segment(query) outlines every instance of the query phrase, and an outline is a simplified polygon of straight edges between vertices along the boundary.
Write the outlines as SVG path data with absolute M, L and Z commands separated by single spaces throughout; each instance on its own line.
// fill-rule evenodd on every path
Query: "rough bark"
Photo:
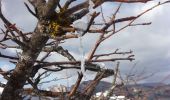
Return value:
M 17 64 L 15 69 L 6 85 L 2 94 L 1 100 L 19 100 L 22 98 L 19 95 L 19 89 L 20 91 L 23 87 L 27 79 L 30 75 L 32 71 L 33 67 L 33 65 L 38 56 L 48 39 L 48 37 L 42 35 L 44 34 L 39 31 L 40 30 L 42 30 L 38 28 L 40 27 L 37 27 L 36 30 L 29 43 L 29 47 L 31 48 L 25 48 L 25 50 L 23 50 L 23 52 L 20 58 L 18 63 Z

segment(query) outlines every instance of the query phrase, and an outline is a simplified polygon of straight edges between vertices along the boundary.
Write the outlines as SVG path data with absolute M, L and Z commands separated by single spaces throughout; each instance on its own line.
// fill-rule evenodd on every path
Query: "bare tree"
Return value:
M 112 62 L 120 60 L 127 60 L 132 61 L 134 56 L 131 51 L 127 52 L 121 52 L 117 49 L 111 53 L 103 54 L 97 54 L 95 53 L 101 43 L 109 38 L 115 34 L 126 28 L 131 26 L 142 25 L 148 25 L 152 23 L 144 23 L 134 24 L 134 21 L 147 12 L 158 6 L 168 3 L 170 1 L 159 3 L 151 8 L 143 12 L 136 16 L 131 16 L 123 18 L 117 18 L 116 16 L 121 6 L 121 4 L 116 10 L 112 17 L 111 15 L 110 21 L 103 18 L 103 23 L 96 23 L 96 17 L 103 16 L 103 12 L 91 12 L 91 9 L 94 9 L 106 2 L 134 3 L 145 3 L 151 0 L 87 0 L 73 6 L 69 6 L 77 0 L 68 0 L 62 5 L 59 3 L 63 0 L 28 0 L 33 7 L 34 11 L 31 9 L 27 3 L 24 3 L 29 12 L 38 20 L 37 24 L 33 32 L 26 33 L 17 28 L 15 24 L 12 23 L 4 16 L 0 6 L 0 18 L 4 23 L 4 28 L 0 30 L 2 30 L 3 38 L 0 42 L 0 47 L 3 49 L 12 48 L 16 48 L 22 50 L 22 53 L 15 57 L 0 53 L 0 57 L 10 59 L 10 62 L 16 64 L 16 67 L 12 70 L 6 71 L 0 70 L 0 74 L 3 75 L 6 80 L 8 80 L 7 84 L 1 84 L 4 88 L 1 98 L 1 100 L 18 100 L 22 99 L 22 92 L 32 93 L 38 92 L 38 95 L 55 97 L 59 96 L 64 93 L 41 90 L 37 87 L 43 75 L 48 72 L 51 71 L 55 72 L 64 70 L 65 69 L 81 69 L 80 67 L 82 62 L 75 59 L 74 56 L 69 53 L 69 51 L 58 45 L 67 39 L 78 38 L 79 34 L 73 34 L 81 30 L 81 36 L 98 33 L 99 35 L 98 39 L 93 46 L 90 51 L 87 59 L 85 59 L 85 69 L 97 72 L 96 76 L 92 82 L 86 87 L 82 93 L 78 93 L 77 90 L 83 76 L 82 72 L 78 74 L 78 79 L 73 88 L 70 92 L 64 94 L 64 98 L 74 99 L 81 95 L 88 100 L 91 96 L 96 86 L 102 78 L 107 77 L 114 74 L 114 70 L 110 69 L 105 69 L 101 68 L 98 62 Z M 51 53 L 51 52 L 55 52 L 67 58 L 70 61 L 50 62 L 44 60 L 48 58 Z M 90 19 L 86 25 L 85 29 L 83 28 L 74 27 L 73 22 L 76 21 L 87 15 L 90 15 Z M 119 23 L 128 21 L 128 24 L 119 29 L 115 29 L 115 24 Z M 36 78 L 35 75 L 40 68 L 46 70 Z M 46 52 L 46 55 L 40 60 L 37 59 L 41 52 Z M 116 54 L 125 56 L 118 58 L 119 57 L 105 58 L 108 56 Z M 98 29 L 92 29 L 91 26 L 97 25 L 102 24 Z M 17 45 L 11 45 L 4 42 L 7 41 L 12 41 Z M 33 88 L 22 88 L 29 83 Z M 55 66 L 55 69 L 51 69 L 50 66 Z M 112 25 L 114 27 L 111 29 Z

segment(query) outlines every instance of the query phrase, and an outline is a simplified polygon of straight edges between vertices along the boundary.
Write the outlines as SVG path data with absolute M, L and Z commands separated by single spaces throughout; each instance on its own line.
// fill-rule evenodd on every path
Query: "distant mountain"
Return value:
M 132 100 L 136 100 L 138 99 L 133 99 L 139 97 L 143 99 L 141 100 L 170 100 L 170 85 L 165 84 L 161 83 L 143 83 L 141 84 L 129 85 L 121 87 L 122 88 L 115 88 L 114 94 L 117 95 L 123 95 L 129 98 L 133 98 Z M 103 92 L 107 90 L 111 87 L 111 83 L 103 81 L 101 81 L 97 86 L 94 93 L 101 92 Z M 79 91 L 80 91 L 87 85 L 92 81 L 85 81 L 86 82 L 82 82 L 80 85 Z
M 165 86 L 167 84 L 161 83 L 142 83 L 138 84 L 134 85 L 136 84 L 128 85 L 130 86 L 134 86 L 132 87 L 137 86 L 150 87 L 154 88 L 155 87 L 161 86 Z
M 97 86 L 94 92 L 95 93 L 108 90 L 111 86 L 111 83 L 103 81 L 101 81 Z M 84 81 L 80 84 L 79 89 L 79 91 L 82 91 L 91 81 L 92 80 L 88 81 Z

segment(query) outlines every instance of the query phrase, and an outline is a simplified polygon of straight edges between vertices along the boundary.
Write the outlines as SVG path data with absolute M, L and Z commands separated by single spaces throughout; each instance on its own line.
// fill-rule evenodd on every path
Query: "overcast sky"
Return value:
M 170 41 L 170 27 L 169 29 L 170 23 L 170 7 L 168 4 L 159 7 L 147 13 L 135 22 L 152 22 L 151 26 L 143 26 L 131 27 L 120 32 L 109 39 L 102 44 L 99 49 L 97 53 L 104 53 L 113 51 L 118 48 L 122 51 L 127 51 L 132 50 L 135 56 L 136 60 L 132 62 L 126 61 L 121 61 L 120 66 L 122 74 L 128 73 L 133 65 L 136 64 L 134 72 L 139 73 L 143 71 L 148 75 L 152 73 L 157 73 L 151 77 L 140 82 L 161 82 L 166 76 L 170 75 L 170 45 L 169 47 Z M 12 22 L 17 24 L 17 25 L 23 32 L 33 31 L 37 21 L 27 10 L 23 3 L 24 0 L 2 0 L 2 6 L 4 15 Z M 118 14 L 118 17 L 128 17 L 126 16 L 136 15 L 157 3 L 159 1 L 152 1 L 146 4 L 123 4 Z M 70 39 L 63 44 L 63 48 L 70 50 L 71 53 L 78 58 L 80 54 L 78 49 L 79 43 L 79 39 Z M 83 44 L 85 53 L 88 54 L 89 50 L 93 45 L 95 43 L 96 35 L 88 35 L 83 38 Z M 105 13 L 105 18 L 108 19 L 108 16 L 112 14 L 119 3 L 106 3 L 102 6 Z M 0 59 L 0 68 L 7 69 L 15 67 L 5 60 Z M 7 53 L 11 55 L 15 55 L 13 54 L 17 51 L 13 49 L 9 49 L 6 51 L 0 49 L 0 52 Z M 50 60 L 66 60 L 61 56 L 57 58 L 55 57 L 51 57 Z M 115 64 L 110 63 L 106 63 L 106 65 L 111 65 L 107 68 L 112 68 Z M 60 73 L 56 76 L 65 76 Z M 163 82 L 169 83 L 169 79 Z M 69 79 L 71 83 L 74 80 Z M 118 28 L 124 24 L 120 24 L 122 25 L 117 26 Z M 4 24 L 0 24 L 1 28 Z M 160 0 L 161 2 L 166 0 Z

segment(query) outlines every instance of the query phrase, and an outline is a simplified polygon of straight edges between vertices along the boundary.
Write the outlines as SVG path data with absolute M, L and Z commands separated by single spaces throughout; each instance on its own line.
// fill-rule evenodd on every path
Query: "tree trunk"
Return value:
M 41 51 L 45 44 L 48 40 L 48 37 L 42 35 L 40 27 L 37 27 L 36 30 L 37 30 L 32 36 L 29 43 L 28 42 L 29 48 L 24 49 L 22 54 L 12 74 L 5 87 L 1 97 L 1 100 L 20 100 L 22 99 L 20 95 L 20 90 L 22 90 L 24 85 L 25 84 L 27 79 L 30 75 L 32 71 L 34 63 Z M 43 26 L 42 24 L 41 26 Z

